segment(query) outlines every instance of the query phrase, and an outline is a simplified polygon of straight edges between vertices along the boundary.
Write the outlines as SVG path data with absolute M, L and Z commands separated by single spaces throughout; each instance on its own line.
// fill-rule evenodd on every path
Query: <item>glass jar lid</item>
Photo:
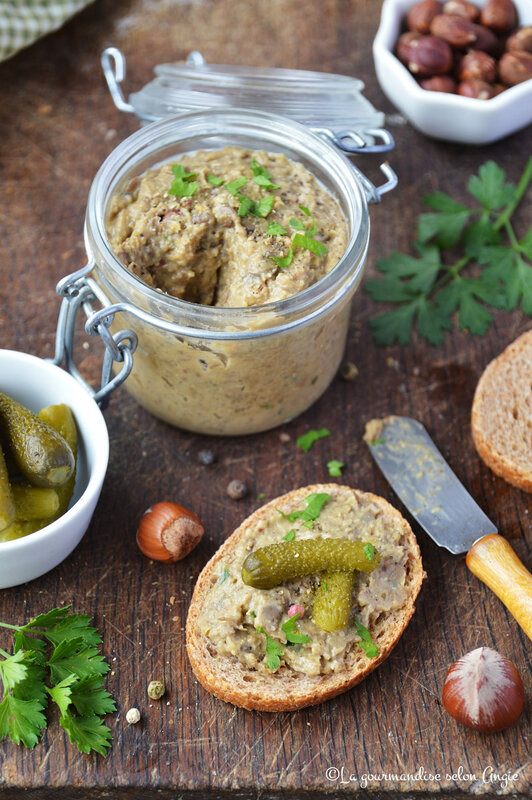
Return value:
M 348 140 L 349 146 L 343 150 L 349 152 L 368 152 L 368 144 L 373 152 L 383 152 L 393 148 L 393 138 L 380 127 L 384 124 L 384 114 L 376 109 L 362 93 L 364 86 L 362 81 L 349 76 L 301 70 L 208 64 L 198 51 L 191 52 L 185 63 L 167 63 L 154 67 L 156 77 L 137 92 L 131 93 L 127 102 L 120 86 L 126 75 L 125 57 L 118 48 L 110 47 L 103 51 L 101 58 L 102 68 L 115 104 L 120 110 L 135 114 L 144 124 L 185 112 L 212 109 L 249 108 L 290 118 L 335 139 Z

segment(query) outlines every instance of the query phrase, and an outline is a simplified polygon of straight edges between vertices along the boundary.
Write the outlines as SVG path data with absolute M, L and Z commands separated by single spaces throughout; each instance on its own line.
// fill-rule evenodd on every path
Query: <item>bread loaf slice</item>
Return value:
M 492 471 L 513 485 L 528 492 L 532 492 L 532 329 L 520 336 L 486 367 L 476 388 L 472 408 L 472 433 L 475 446 L 481 458 Z
M 199 575 L 187 617 L 186 638 L 189 659 L 198 681 L 216 697 L 244 708 L 268 711 L 294 710 L 319 703 L 346 691 L 358 683 L 386 659 L 404 631 L 414 611 L 414 602 L 420 590 L 424 575 L 419 548 L 410 526 L 397 510 L 381 497 L 336 484 L 320 484 L 297 489 L 268 503 L 248 517 L 217 551 Z M 241 568 L 247 554 L 265 544 L 284 540 L 284 530 L 295 530 L 295 541 L 305 538 L 351 538 L 373 543 L 382 558 L 375 572 L 361 575 L 354 591 L 354 613 L 365 620 L 373 642 L 379 648 L 377 657 L 368 657 L 353 632 L 357 629 L 353 619 L 344 631 L 327 633 L 317 628 L 312 620 L 310 578 L 287 582 L 277 589 L 263 590 L 249 588 L 241 581 Z M 304 615 L 305 631 L 310 632 L 310 644 L 299 645 L 300 652 L 283 642 L 284 655 L 278 668 L 273 670 L 266 665 L 265 636 L 256 630 L 266 617 L 265 609 L 282 609 L 275 632 L 270 628 L 271 636 L 279 635 L 283 621 L 287 621 L 289 602 L 307 600 Z M 281 515 L 305 508 L 305 498 L 320 492 L 331 496 L 311 530 L 302 520 L 288 521 Z M 309 651 L 310 674 L 285 662 L 285 658 L 307 660 L 305 647 Z M 317 643 L 328 653 L 336 654 L 328 663 L 316 650 Z M 233 640 L 247 652 L 227 652 L 233 645 Z M 269 591 L 279 605 L 265 604 Z M 316 673 L 317 661 L 327 664 Z M 372 607 L 372 592 L 378 599 Z M 342 641 L 349 640 L 342 651 Z M 303 617 L 298 624 L 303 627 Z

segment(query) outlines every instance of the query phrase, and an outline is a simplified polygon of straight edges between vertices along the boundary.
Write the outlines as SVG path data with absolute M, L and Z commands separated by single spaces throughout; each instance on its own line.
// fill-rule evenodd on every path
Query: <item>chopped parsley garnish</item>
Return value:
M 372 561 L 374 558 L 376 551 L 376 549 L 373 544 L 369 543 L 368 543 L 363 546 L 363 550 L 365 554 L 368 561 Z
M 300 233 L 296 233 L 292 241 L 292 247 L 297 248 L 305 249 L 320 257 L 326 255 L 328 251 L 326 246 L 322 243 L 308 235 L 304 235 Z
M 249 615 L 254 618 L 256 618 L 256 612 L 254 610 L 250 610 L 252 611 L 249 611 Z
M 247 214 L 254 208 L 255 204 L 253 200 L 242 194 L 238 194 L 237 196 L 240 203 L 237 214 L 241 217 L 243 217 Z
M 320 588 L 324 591 L 328 591 L 326 582 L 324 581 L 323 580 L 320 584 Z
M 385 440 L 384 438 L 379 438 L 369 442 L 370 446 L 375 446 L 381 444 L 382 444 L 386 441 Z
M 303 222 L 292 217 L 289 221 L 291 227 L 297 231 L 306 232 L 306 227 Z
M 267 233 L 269 236 L 280 235 L 287 235 L 288 233 L 284 227 L 278 223 L 274 222 L 270 222 L 268 225 Z
M 220 583 L 221 583 L 225 582 L 230 575 L 229 571 L 228 571 L 226 566 L 224 564 L 223 569 L 220 578 Z
M 291 245 L 286 256 L 281 258 L 276 257 L 271 255 L 271 259 L 276 263 L 279 268 L 284 269 L 288 267 L 292 263 L 293 257 L 293 249 Z
M 317 227 L 310 211 L 307 207 L 301 205 L 299 207 L 301 211 L 311 218 L 312 226 L 312 228 L 307 231 L 307 235 L 312 237 L 313 236 L 317 233 Z
M 216 187 L 221 186 L 225 183 L 225 179 L 218 177 L 213 174 L 208 174 L 207 177 L 207 181 Z
M 281 537 L 286 541 L 289 542 L 294 540 L 295 536 L 295 530 L 291 529 L 291 530 L 287 532 L 285 536 Z
M 34 748 L 47 724 L 45 712 L 50 697 L 57 705 L 60 712 L 60 724 L 81 753 L 88 753 L 93 750 L 105 756 L 111 741 L 110 729 L 102 723 L 102 716 L 117 709 L 109 693 L 103 687 L 104 676 L 110 668 L 98 650 L 102 640 L 98 631 L 90 625 L 91 617 L 70 613 L 70 605 L 39 615 L 22 627 L 0 622 L 0 626 L 14 630 L 14 651 L 12 655 L 0 649 L 0 676 L 3 686 L 3 699 L 0 705 L 0 737 L 8 736 L 14 743 Z
M 256 183 L 263 188 L 270 190 L 280 189 L 280 186 L 273 184 L 270 173 L 254 159 L 251 161 L 251 168 L 254 178 L 255 183 Z
M 242 176 L 242 177 L 236 179 L 225 185 L 226 190 L 232 195 L 236 197 L 241 189 L 245 186 L 248 180 L 247 178 Z
M 369 630 L 360 623 L 355 616 L 354 622 L 357 635 L 362 639 L 358 644 L 365 652 L 369 658 L 373 658 L 377 656 L 379 652 L 377 645 L 373 643 Z
M 326 246 L 321 242 L 313 238 L 317 232 L 317 227 L 310 211 L 304 206 L 299 206 L 300 210 L 312 219 L 312 228 L 307 229 L 303 222 L 294 218 L 290 218 L 289 222 L 292 228 L 300 232 L 295 234 L 287 254 L 284 258 L 269 256 L 281 268 L 286 268 L 293 262 L 293 248 L 306 249 L 319 257 L 325 256 L 328 251 Z
M 284 653 L 282 646 L 268 635 L 262 627 L 260 625 L 255 629 L 260 633 L 266 635 L 266 651 L 267 659 L 266 664 L 269 669 L 276 670 L 280 665 L 280 658 Z
M 491 309 L 514 310 L 519 304 L 524 313 L 532 317 L 532 226 L 521 237 L 514 231 L 511 218 L 532 180 L 532 158 L 529 158 L 518 184 L 507 182 L 505 172 L 493 161 L 484 162 L 478 173 L 469 179 L 467 190 L 474 200 L 462 204 L 440 190 L 425 197 L 423 202 L 432 212 L 419 215 L 414 245 L 416 256 L 395 252 L 375 264 L 384 277 L 366 282 L 365 289 L 377 303 L 392 304 L 392 309 L 371 318 L 370 324 L 375 342 L 386 347 L 396 342 L 402 345 L 409 343 L 416 327 L 420 336 L 436 346 L 443 344 L 445 332 L 455 326 L 477 336 L 485 335 L 493 320 Z
M 330 431 L 325 428 L 318 430 L 312 429 L 299 437 L 296 442 L 296 446 L 303 450 L 303 451 L 307 453 L 315 442 L 330 435 Z
M 257 499 L 263 499 L 265 496 L 266 495 L 262 492 L 257 495 Z
M 297 621 L 300 616 L 300 611 L 292 617 L 286 620 L 281 627 L 286 636 L 288 642 L 295 644 L 301 644 L 309 642 L 310 638 L 308 635 L 300 633 L 297 627 Z
M 286 514 L 277 509 L 283 518 L 291 522 L 299 519 L 303 520 L 304 526 L 310 529 L 313 527 L 313 522 L 317 520 L 324 506 L 331 497 L 328 493 L 313 493 L 303 500 L 307 505 L 306 509 L 293 512 Z
M 262 198 L 256 203 L 254 203 L 251 212 L 253 215 L 262 218 L 267 217 L 271 212 L 273 208 L 275 198 L 273 195 L 269 195 Z
M 335 477 L 340 477 L 342 474 L 342 469 L 345 463 L 338 460 L 334 459 L 327 463 L 328 470 L 330 476 Z
M 196 173 L 188 173 L 182 164 L 174 164 L 172 167 L 172 171 L 175 177 L 168 192 L 171 195 L 179 197 L 188 197 L 193 195 L 198 188 L 199 184 L 193 180 L 195 179 Z

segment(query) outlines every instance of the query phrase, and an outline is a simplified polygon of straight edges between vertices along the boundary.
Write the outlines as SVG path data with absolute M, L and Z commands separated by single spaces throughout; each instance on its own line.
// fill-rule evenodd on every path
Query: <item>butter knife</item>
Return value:
M 473 499 L 450 468 L 421 423 L 408 417 L 389 416 L 381 420 L 373 420 L 367 424 L 365 438 L 373 457 L 393 489 L 411 514 L 436 543 L 454 554 L 466 553 L 466 563 L 469 569 L 498 596 L 526 633 L 532 640 L 532 575 L 522 563 L 506 539 L 498 534 L 495 526 Z

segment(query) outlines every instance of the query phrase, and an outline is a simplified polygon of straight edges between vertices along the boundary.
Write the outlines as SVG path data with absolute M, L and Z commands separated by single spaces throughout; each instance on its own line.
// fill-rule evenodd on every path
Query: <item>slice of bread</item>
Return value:
M 410 526 L 397 510 L 381 497 L 336 484 L 320 484 L 297 489 L 264 505 L 247 518 L 216 552 L 199 575 L 187 617 L 186 636 L 188 654 L 194 673 L 201 684 L 218 698 L 247 709 L 270 711 L 294 710 L 319 703 L 346 691 L 361 681 L 387 658 L 406 627 L 414 611 L 414 602 L 420 590 L 424 575 L 419 548 Z M 266 591 L 284 593 L 285 598 L 303 591 L 297 580 L 283 584 L 281 589 L 265 590 L 251 589 L 241 582 L 241 567 L 246 555 L 264 543 L 264 535 L 282 542 L 283 528 L 278 532 L 276 526 L 284 525 L 287 530 L 296 528 L 296 539 L 338 537 L 339 526 L 333 515 L 334 511 L 349 521 L 349 534 L 342 538 L 356 538 L 373 543 L 382 553 L 388 537 L 391 556 L 383 558 L 372 576 L 382 570 L 374 589 L 361 572 L 359 582 L 365 589 L 365 611 L 362 604 L 357 607 L 359 596 L 355 587 L 355 610 L 365 619 L 373 641 L 378 647 L 378 656 L 368 657 L 358 643 L 353 624 L 348 625 L 350 640 L 334 669 L 321 674 L 310 674 L 294 669 L 283 661 L 275 672 L 267 668 L 263 649 L 256 656 L 261 659 L 253 668 L 236 654 L 220 653 L 214 641 L 202 631 L 199 623 L 205 624 L 205 618 L 215 626 L 219 615 L 226 632 L 232 628 L 226 620 L 233 620 L 234 630 L 244 637 L 247 631 L 257 638 L 258 620 L 248 606 L 262 599 Z M 305 507 L 305 499 L 312 493 L 329 493 L 331 510 L 323 510 L 311 531 L 299 520 L 286 523 L 279 510 L 286 514 Z M 328 634 L 318 629 L 312 620 L 310 604 L 305 611 L 308 632 L 314 626 L 314 642 L 328 643 L 327 637 L 334 637 L 332 651 L 337 652 L 343 631 Z M 369 612 L 369 600 L 379 584 L 383 597 L 393 598 L 394 586 L 399 600 L 394 608 L 392 599 L 381 601 L 388 609 Z M 240 616 L 227 609 L 227 603 L 244 594 L 248 608 L 241 608 Z M 287 619 L 288 604 L 294 599 L 285 602 L 281 619 Z M 259 647 L 264 648 L 265 636 L 259 637 Z M 221 601 L 216 593 L 226 592 Z M 394 567 L 394 557 L 401 566 Z
M 515 486 L 532 493 L 532 329 L 520 336 L 486 367 L 476 388 L 472 408 L 472 433 L 475 446 L 481 458 L 493 472 Z

